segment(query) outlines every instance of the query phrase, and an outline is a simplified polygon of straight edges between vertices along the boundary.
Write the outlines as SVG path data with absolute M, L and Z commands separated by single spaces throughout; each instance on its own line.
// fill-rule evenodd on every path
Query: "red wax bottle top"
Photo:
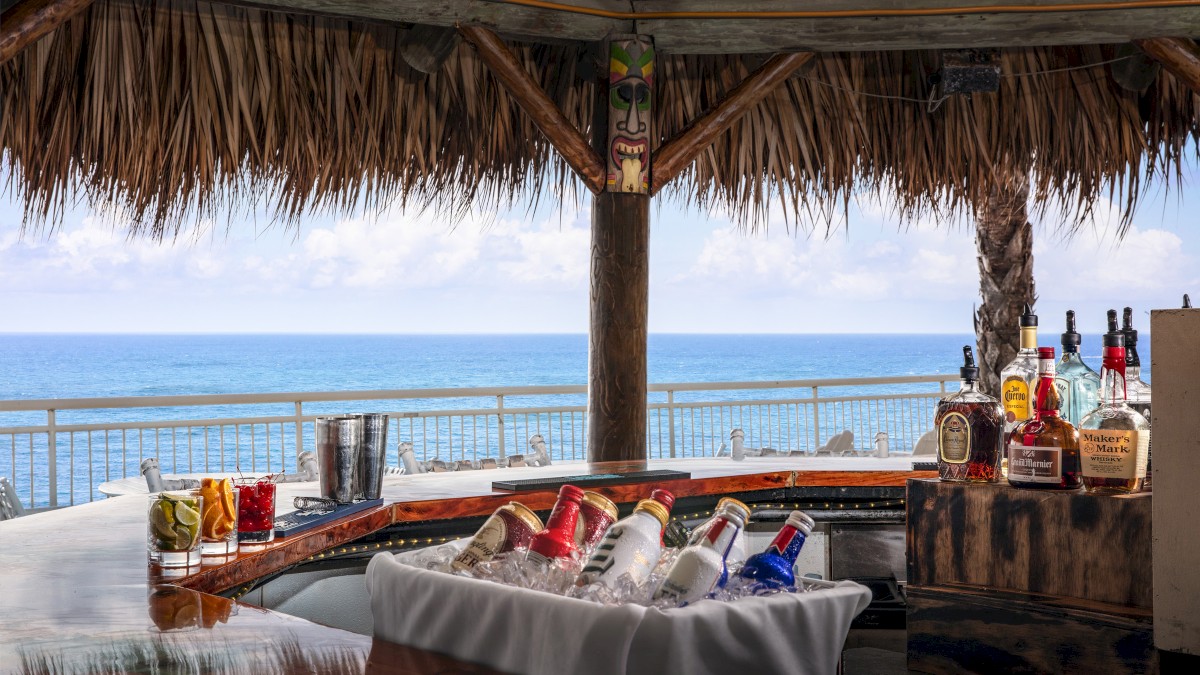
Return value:
M 650 495 L 650 499 L 658 502 L 664 505 L 669 511 L 673 506 L 675 499 L 674 495 L 667 490 L 660 488 L 655 488 Z
M 564 485 L 560 489 L 557 501 L 547 521 L 546 528 L 534 536 L 530 543 L 528 555 L 532 559 L 541 562 L 570 556 L 577 548 L 575 541 L 575 532 L 580 513 L 580 506 L 584 491 L 576 486 Z

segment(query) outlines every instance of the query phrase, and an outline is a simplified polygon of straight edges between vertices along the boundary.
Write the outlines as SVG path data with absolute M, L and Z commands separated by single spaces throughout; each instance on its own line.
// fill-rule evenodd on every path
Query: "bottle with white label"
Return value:
M 726 559 L 736 537 L 745 524 L 741 515 L 731 508 L 727 507 L 718 511 L 711 521 L 699 543 L 688 546 L 680 552 L 668 571 L 666 576 L 654 595 L 655 600 L 669 599 L 680 605 L 697 601 L 705 597 L 716 588 L 723 577 L 727 577 Z
M 688 546 L 699 543 L 704 537 L 707 529 L 723 509 L 729 508 L 739 515 L 744 523 L 749 521 L 751 514 L 749 507 L 743 502 L 737 499 L 729 497 L 723 497 L 718 502 L 714 510 L 714 515 L 707 521 L 697 526 L 691 533 L 688 540 Z M 745 534 L 743 530 L 739 530 L 726 557 L 727 563 L 743 562 L 746 558 Z
M 1116 329 L 1115 311 L 1110 311 L 1110 331 L 1104 335 L 1103 365 L 1101 373 L 1101 394 L 1099 407 L 1084 416 L 1079 429 L 1081 466 L 1084 487 L 1089 493 L 1106 494 L 1127 494 L 1140 492 L 1144 489 L 1150 440 L 1150 423 L 1126 402 L 1126 392 L 1124 335 Z
M 1022 488 L 1068 490 L 1077 489 L 1082 485 L 1080 468 L 1077 430 L 1068 421 L 1060 417 L 1059 390 L 1056 385 L 1055 352 L 1053 347 L 1039 347 L 1039 377 L 1034 417 L 1016 426 L 1007 447 L 1008 459 L 1008 480 L 1011 485 Z
M 640 500 L 632 514 L 610 526 L 590 559 L 583 568 L 577 580 L 578 585 L 601 583 L 613 588 L 621 574 L 627 574 L 639 585 L 644 583 L 663 554 L 661 536 L 669 515 L 664 505 L 652 499 Z

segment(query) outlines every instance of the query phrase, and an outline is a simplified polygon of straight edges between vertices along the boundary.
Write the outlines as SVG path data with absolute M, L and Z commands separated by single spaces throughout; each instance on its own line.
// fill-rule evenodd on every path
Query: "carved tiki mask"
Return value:
M 651 134 L 652 92 L 654 60 L 654 47 L 647 39 L 631 38 L 610 42 L 609 114 L 609 145 L 607 190 L 617 192 L 648 193 L 650 163 L 649 144 Z

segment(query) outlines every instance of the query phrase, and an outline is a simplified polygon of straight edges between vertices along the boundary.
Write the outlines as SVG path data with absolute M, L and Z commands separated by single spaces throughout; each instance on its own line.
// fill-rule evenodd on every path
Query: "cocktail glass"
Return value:
M 203 556 L 228 556 L 236 553 L 238 548 L 238 506 L 240 499 L 240 492 L 234 489 L 231 479 L 202 478 L 200 491 L 204 507 L 201 524 L 202 552 Z
M 200 530 L 203 499 L 198 489 L 197 490 L 166 491 L 149 495 L 148 508 L 147 541 L 149 559 L 163 567 L 187 567 L 199 565 L 201 558 L 201 541 Z
M 267 479 L 258 479 L 257 481 L 244 483 L 239 482 L 236 486 L 239 494 L 238 511 L 238 539 L 241 544 L 260 544 L 274 541 L 274 527 L 276 484 Z

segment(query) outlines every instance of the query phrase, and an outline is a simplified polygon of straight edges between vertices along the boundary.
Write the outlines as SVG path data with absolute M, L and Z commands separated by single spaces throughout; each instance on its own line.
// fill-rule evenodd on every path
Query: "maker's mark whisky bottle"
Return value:
M 1003 445 L 1004 411 L 996 399 L 983 393 L 978 387 L 979 369 L 975 364 L 970 346 L 964 346 L 964 365 L 960 370 L 961 383 L 960 390 L 941 399 L 937 405 L 934 424 L 937 435 L 939 476 L 942 480 L 966 482 L 998 482 L 1001 476 L 1000 467 Z
M 1103 364 L 1101 374 L 1100 405 L 1083 417 L 1079 428 L 1081 464 L 1084 487 L 1089 493 L 1112 494 L 1124 494 L 1142 492 L 1145 481 L 1150 439 L 1150 423 L 1126 402 L 1125 354 L 1124 335 L 1115 329 L 1115 312 L 1110 312 L 1110 330 L 1104 337 Z

